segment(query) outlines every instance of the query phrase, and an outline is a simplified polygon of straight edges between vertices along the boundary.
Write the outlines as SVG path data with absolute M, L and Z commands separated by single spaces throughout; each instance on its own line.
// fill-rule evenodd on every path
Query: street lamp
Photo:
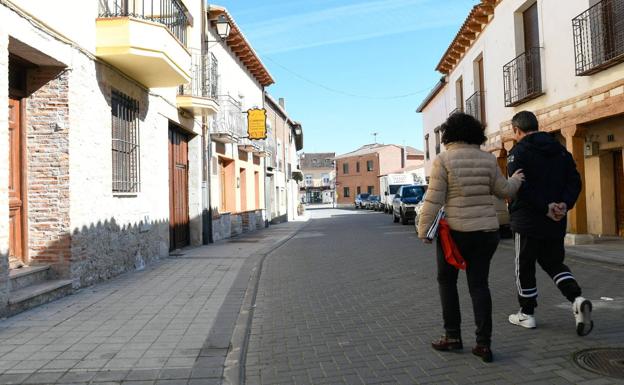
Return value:
M 227 39 L 230 33 L 231 29 L 231 25 L 230 23 L 225 16 L 226 15 L 221 14 L 217 19 L 216 23 L 215 23 L 218 36 L 223 40 Z

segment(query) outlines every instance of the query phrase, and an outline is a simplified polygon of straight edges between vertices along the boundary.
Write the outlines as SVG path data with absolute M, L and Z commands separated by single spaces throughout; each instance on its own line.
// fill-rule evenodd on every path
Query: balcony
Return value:
M 484 92 L 477 91 L 466 100 L 466 113 L 472 116 L 483 124 L 485 124 L 485 106 L 484 99 L 485 95 Z
M 613 66 L 624 61 L 624 0 L 602 0 L 572 20 L 577 76 L 588 76 Z
M 506 107 L 510 107 L 517 106 L 530 100 L 539 97 L 544 93 L 542 92 L 540 47 L 534 47 L 512 60 L 503 67 L 504 83 L 504 98 Z
M 254 142 L 255 147 L 252 151 L 253 154 L 257 156 L 264 157 L 270 157 L 271 154 L 267 146 L 266 140 L 262 140 L 258 141 L 251 141 Z
M 219 110 L 213 117 L 210 134 L 213 141 L 224 143 L 234 143 L 238 142 L 240 138 L 246 136 L 244 129 L 244 121 L 243 114 L 240 103 L 230 96 L 226 95 L 216 96 L 219 106 Z
M 217 86 L 216 87 L 217 72 L 212 70 L 217 68 L 216 59 L 211 55 L 209 60 L 209 56 L 197 50 L 192 53 L 192 60 L 191 73 L 192 77 L 191 82 L 179 87 L 178 95 L 176 101 L 177 107 L 191 112 L 197 116 L 209 116 L 217 113 L 219 107 L 215 99 Z
M 96 56 L 116 67 L 148 88 L 159 87 L 174 87 L 187 83 L 191 80 L 191 56 L 186 47 L 186 32 L 189 22 L 186 9 L 179 0 L 100 0 L 99 16 L 96 20 Z

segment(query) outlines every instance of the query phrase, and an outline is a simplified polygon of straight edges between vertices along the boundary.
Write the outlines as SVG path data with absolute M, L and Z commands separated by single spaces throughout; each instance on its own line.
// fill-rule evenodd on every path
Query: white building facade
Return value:
M 17 313 L 44 300 L 39 296 L 20 302 L 25 290 L 40 290 L 31 286 L 18 289 L 17 280 L 32 275 L 34 284 L 46 283 L 52 289 L 43 295 L 48 300 L 130 270 L 137 269 L 168 256 L 170 251 L 209 242 L 211 235 L 205 215 L 210 212 L 208 187 L 217 178 L 209 178 L 210 160 L 206 153 L 213 116 L 222 110 L 216 90 L 218 75 L 211 71 L 214 57 L 221 61 L 224 94 L 246 97 L 241 108 L 263 105 L 263 85 L 273 81 L 266 72 L 243 78 L 244 66 L 227 51 L 211 53 L 210 41 L 215 41 L 215 23 L 207 6 L 201 0 L 45 2 L 13 0 L 0 3 L 0 126 L 0 136 L 10 139 L 0 142 L 0 152 L 9 154 L 10 163 L 0 163 L 0 184 L 0 315 Z M 246 162 L 241 161 L 243 151 L 226 150 L 225 155 L 236 159 L 237 177 L 243 167 L 249 170 L 241 183 L 251 186 L 264 179 L 262 158 L 249 153 Z M 236 201 L 236 210 L 262 209 L 254 194 L 248 193 L 246 201 Z M 235 23 L 229 19 L 233 32 L 229 38 L 238 39 Z M 240 82 L 231 87 L 230 77 Z M 262 183 L 255 191 L 262 195 Z M 163 12 L 171 17 L 162 20 Z
M 439 127 L 453 111 L 460 110 L 472 114 L 484 123 L 488 140 L 486 147 L 498 157 L 500 166 L 505 170 L 507 154 L 514 144 L 511 134 L 510 120 L 518 111 L 529 110 L 538 116 L 541 130 L 551 132 L 564 144 L 573 155 L 584 181 L 584 187 L 576 207 L 569 215 L 570 242 L 591 242 L 589 235 L 624 235 L 624 200 L 619 197 L 624 188 L 624 176 L 622 172 L 622 149 L 624 142 L 622 114 L 624 94 L 624 46 L 618 43 L 624 40 L 624 2 L 620 0 L 567 0 L 564 7 L 558 2 L 543 0 L 484 0 L 473 8 L 436 69 L 443 74 L 443 78 L 417 110 L 423 115 L 427 176 L 436 154 L 445 149 L 439 143 Z
M 219 240 L 264 227 L 266 223 L 265 174 L 265 159 L 268 154 L 265 140 L 251 140 L 247 138 L 247 110 L 264 108 L 264 88 L 274 83 L 273 79 L 227 10 L 218 6 L 210 5 L 208 14 L 211 24 L 224 19 L 233 27 L 227 39 L 220 39 L 216 28 L 208 29 L 207 39 L 208 51 L 216 78 L 213 92 L 219 106 L 219 111 L 213 115 L 210 124 L 210 202 L 212 221 L 212 235 L 214 240 Z
M 303 133 L 301 124 L 291 119 L 286 110 L 285 101 L 282 97 L 277 101 L 266 92 L 265 97 L 265 105 L 267 112 L 268 124 L 271 128 L 267 142 L 269 148 L 267 162 L 267 201 L 270 207 L 269 222 L 274 223 L 293 221 L 297 216 L 299 203 L 297 177 L 301 175 L 299 168 L 299 163 L 297 152 L 303 148 Z

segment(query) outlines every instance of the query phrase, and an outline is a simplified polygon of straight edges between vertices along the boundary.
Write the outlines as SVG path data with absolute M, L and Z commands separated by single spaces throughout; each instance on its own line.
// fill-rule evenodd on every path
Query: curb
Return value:
M 267 256 L 284 245 L 296 236 L 305 226 L 307 222 L 303 222 L 300 226 L 285 238 L 253 255 L 254 258 L 260 259 L 252 269 L 249 281 L 231 339 L 230 343 L 230 347 L 225 360 L 222 385 L 238 385 L 245 384 L 245 366 L 247 350 L 250 336 L 256 299 L 260 281 L 263 265 Z

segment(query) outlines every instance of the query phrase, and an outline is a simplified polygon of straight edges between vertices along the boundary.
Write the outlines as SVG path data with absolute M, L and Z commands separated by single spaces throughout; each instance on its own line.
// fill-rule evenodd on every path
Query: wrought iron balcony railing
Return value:
M 451 116 L 456 113 L 463 112 L 460 108 L 456 108 L 450 112 L 449 115 L 450 116 Z
M 472 116 L 478 120 L 483 124 L 485 124 L 484 117 L 485 119 L 484 106 L 485 108 L 484 99 L 485 92 L 477 91 L 466 100 L 466 113 Z
M 576 74 L 580 76 L 590 75 L 624 61 L 624 0 L 602 0 L 572 20 L 576 67 Z
M 180 0 L 99 0 L 99 18 L 126 17 L 133 17 L 151 21 L 165 25 L 182 44 L 186 46 L 187 41 L 186 37 L 189 21 L 186 8 Z
M 218 63 L 213 54 L 208 55 L 203 53 L 199 50 L 192 50 L 192 56 L 191 75 L 192 77 L 191 82 L 179 87 L 179 95 L 189 95 L 216 99 L 218 95 Z
M 529 49 L 508 63 L 503 67 L 504 83 L 504 98 L 506 107 L 516 106 L 543 94 L 542 88 L 541 71 L 541 55 L 539 46 Z
M 211 133 L 225 134 L 229 134 L 238 138 L 246 137 L 245 126 L 245 122 L 242 110 L 241 103 L 237 101 L 229 95 L 218 95 L 217 100 L 220 107 L 219 112 L 213 115 L 213 119 Z

